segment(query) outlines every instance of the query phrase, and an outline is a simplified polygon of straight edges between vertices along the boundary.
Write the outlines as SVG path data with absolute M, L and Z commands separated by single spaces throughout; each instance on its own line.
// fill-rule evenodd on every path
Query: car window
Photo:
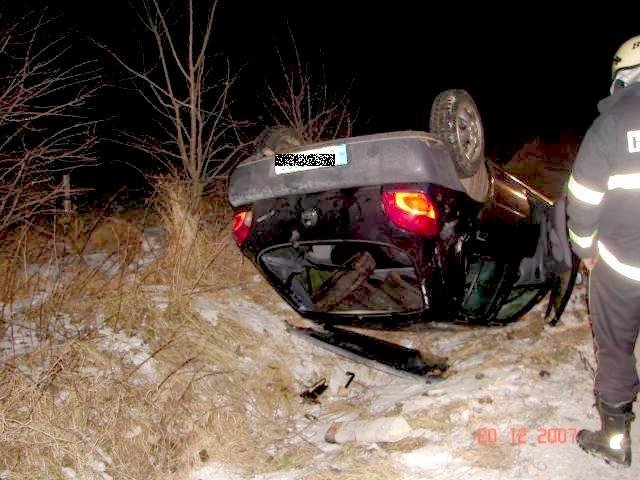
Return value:
M 405 252 L 395 247 L 369 242 L 340 242 L 336 243 L 316 243 L 300 244 L 296 247 L 289 245 L 271 249 L 260 255 L 259 260 L 264 269 L 285 295 L 302 310 L 319 312 L 348 314 L 361 313 L 384 313 L 421 311 L 425 305 L 413 261 Z
M 520 315 L 530 307 L 532 302 L 536 300 L 540 292 L 540 287 L 536 288 L 530 287 L 513 288 L 505 302 L 500 309 L 496 317 L 497 320 L 503 321 Z
M 465 316 L 475 318 L 482 317 L 489 313 L 496 300 L 504 279 L 506 267 L 503 263 L 491 259 L 483 258 L 476 258 L 469 266 L 466 277 L 465 288 L 465 296 L 461 306 L 462 311 Z

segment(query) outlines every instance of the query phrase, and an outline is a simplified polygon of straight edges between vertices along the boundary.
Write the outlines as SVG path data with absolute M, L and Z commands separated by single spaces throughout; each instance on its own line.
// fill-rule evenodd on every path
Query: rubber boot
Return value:
M 586 452 L 603 459 L 612 466 L 627 467 L 631 466 L 631 449 L 630 426 L 635 417 L 632 411 L 632 402 L 616 404 L 609 404 L 599 399 L 596 403 L 601 420 L 601 429 L 597 431 L 580 430 L 577 435 L 577 441 L 580 447 Z

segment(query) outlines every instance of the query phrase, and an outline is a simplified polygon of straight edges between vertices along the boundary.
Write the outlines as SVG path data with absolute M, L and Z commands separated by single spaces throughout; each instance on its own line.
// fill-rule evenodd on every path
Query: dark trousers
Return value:
M 600 258 L 590 275 L 589 302 L 597 365 L 595 384 L 595 394 L 604 401 L 611 404 L 633 401 L 640 388 L 634 353 L 634 349 L 640 326 L 640 282 L 626 278 L 610 267 Z

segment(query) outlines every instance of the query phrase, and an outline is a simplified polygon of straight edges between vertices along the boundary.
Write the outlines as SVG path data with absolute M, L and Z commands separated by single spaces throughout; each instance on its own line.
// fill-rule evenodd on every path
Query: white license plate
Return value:
M 290 154 L 277 154 L 274 163 L 279 161 L 283 164 L 275 164 L 275 173 L 279 175 L 308 170 L 338 166 L 343 166 L 348 164 L 347 151 L 345 143 L 340 145 L 334 145 L 326 147 L 301 151 Z M 333 156 L 333 163 L 329 165 L 325 164 L 319 164 L 320 160 L 318 155 L 321 155 L 324 161 L 331 158 L 327 156 Z

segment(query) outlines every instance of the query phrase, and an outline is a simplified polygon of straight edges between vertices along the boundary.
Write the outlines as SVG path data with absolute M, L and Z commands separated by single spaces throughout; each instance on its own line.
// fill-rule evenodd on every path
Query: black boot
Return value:
M 601 420 L 601 429 L 595 432 L 586 430 L 580 430 L 577 435 L 577 441 L 580 447 L 588 453 L 603 458 L 609 465 L 627 467 L 631 465 L 631 450 L 630 425 L 635 417 L 632 411 L 632 402 L 612 405 L 598 399 L 596 403 Z

